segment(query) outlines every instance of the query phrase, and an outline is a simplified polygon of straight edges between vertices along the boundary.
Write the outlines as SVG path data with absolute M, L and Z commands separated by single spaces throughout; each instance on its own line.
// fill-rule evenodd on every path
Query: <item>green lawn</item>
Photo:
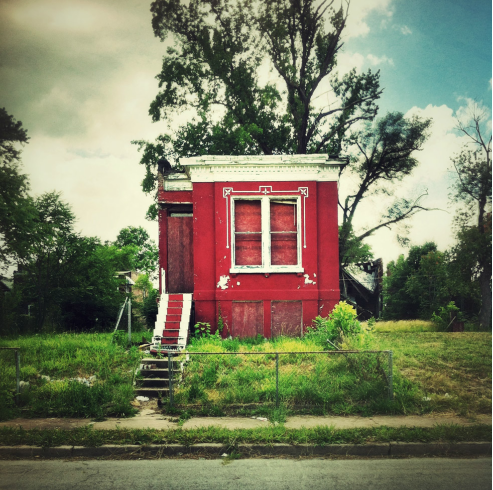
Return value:
M 310 411 L 316 413 L 330 413 L 339 415 L 358 414 L 368 415 L 378 413 L 419 414 L 432 412 L 471 415 L 491 412 L 491 333 L 447 333 L 431 331 L 434 327 L 423 321 L 421 325 L 408 323 L 407 327 L 401 324 L 392 332 L 391 325 L 378 325 L 370 338 L 357 346 L 371 349 L 393 351 L 393 377 L 394 401 L 388 401 L 387 383 L 383 371 L 388 372 L 388 355 L 362 355 L 332 356 L 301 353 L 321 350 L 321 346 L 309 340 L 281 338 L 258 345 L 247 345 L 232 341 L 222 341 L 214 339 L 201 339 L 190 346 L 190 360 L 186 365 L 182 382 L 175 392 L 175 403 L 182 408 L 191 407 L 204 414 L 207 407 L 240 414 L 243 405 L 251 410 L 256 406 L 275 406 L 275 356 L 271 354 L 260 356 L 248 356 L 241 353 L 258 351 L 267 352 L 280 351 L 301 352 L 297 354 L 279 355 L 279 400 L 288 412 Z M 235 356 L 194 356 L 193 351 L 221 352 L 236 351 Z
M 29 383 L 29 388 L 20 395 L 19 406 L 14 404 L 15 378 L 14 352 L 10 350 L 0 350 L 0 397 L 4 401 L 0 405 L 0 418 L 4 419 L 19 415 L 30 417 L 50 416 L 77 417 L 102 417 L 106 415 L 130 415 L 135 412 L 130 403 L 133 398 L 133 378 L 140 356 L 136 348 L 127 350 L 113 342 L 111 334 L 100 333 L 96 334 L 62 334 L 25 336 L 14 339 L 0 339 L 0 347 L 20 347 L 21 380 Z M 75 381 L 70 378 L 87 379 L 91 386 Z
M 203 339 L 189 347 L 189 351 L 240 352 L 236 355 L 201 357 L 191 355 L 175 395 L 176 406 L 181 412 L 211 414 L 233 413 L 274 415 L 279 420 L 288 413 L 299 412 L 369 415 L 379 413 L 417 414 L 446 412 L 473 416 L 480 413 L 491 413 L 491 333 L 446 333 L 430 331 L 434 328 L 425 322 L 405 326 L 400 322 L 393 328 L 389 322 L 376 324 L 374 333 L 358 347 L 394 351 L 394 402 L 388 400 L 387 384 L 383 372 L 388 369 L 387 356 L 331 356 L 302 353 L 321 350 L 321 346 L 308 339 L 281 338 L 256 344 L 229 340 Z M 14 353 L 0 349 L 0 418 L 54 416 L 99 418 L 106 416 L 132 416 L 133 381 L 140 355 L 135 347 L 128 350 L 113 342 L 110 334 L 96 334 L 64 334 L 27 336 L 14 339 L 0 339 L 0 346 L 21 347 L 21 379 L 29 384 L 29 389 L 21 394 L 18 407 L 14 404 L 15 381 Z M 279 386 L 281 409 L 275 412 L 275 351 L 300 353 L 279 356 Z M 91 387 L 69 378 L 91 378 Z M 266 352 L 258 356 L 244 356 L 241 352 Z M 143 336 L 135 333 L 135 342 Z

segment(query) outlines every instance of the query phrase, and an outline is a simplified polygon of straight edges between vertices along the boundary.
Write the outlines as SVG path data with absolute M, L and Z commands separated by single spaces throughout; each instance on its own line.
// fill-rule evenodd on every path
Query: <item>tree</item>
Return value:
M 19 146 L 27 143 L 29 139 L 26 130 L 22 127 L 22 123 L 16 120 L 6 112 L 5 108 L 0 108 L 0 262 L 4 268 L 17 256 L 24 256 L 28 245 L 34 211 L 32 201 L 28 194 L 29 186 L 28 177 L 20 171 L 20 151 Z
M 171 159 L 183 156 L 206 154 L 255 154 L 339 152 L 345 132 L 357 121 L 374 119 L 377 111 L 376 102 L 382 92 L 379 87 L 379 73 L 356 74 L 355 69 L 340 78 L 336 71 L 336 57 L 342 46 L 341 36 L 347 22 L 348 9 L 333 10 L 333 1 L 268 0 L 263 2 L 218 0 L 182 2 L 178 0 L 156 0 L 151 6 L 153 31 L 162 40 L 172 35 L 176 46 L 168 49 L 158 78 L 160 90 L 149 111 L 154 121 L 171 118 L 177 111 L 190 110 L 194 116 L 191 121 L 179 128 L 173 137 L 167 135 L 158 139 L 155 144 L 137 142 L 148 156 L 141 161 L 146 167 L 145 191 L 151 191 L 156 182 L 152 170 L 157 164 L 156 153 Z M 266 58 L 272 65 L 277 80 L 264 82 Z M 320 95 L 327 96 L 327 103 L 320 105 Z
M 449 293 L 447 279 L 447 263 L 445 254 L 438 251 L 435 243 L 427 242 L 423 246 L 412 246 L 406 259 L 402 254 L 396 262 L 392 261 L 387 265 L 387 274 L 384 278 L 383 285 L 383 317 L 390 320 L 423 318 L 428 320 L 434 312 L 448 300 Z
M 391 226 L 411 217 L 418 212 L 427 209 L 420 202 L 426 193 L 414 199 L 401 198 L 396 200 L 388 209 L 380 219 L 379 223 L 373 225 L 357 236 L 353 233 L 353 221 L 357 208 L 368 195 L 375 194 L 391 195 L 391 185 L 397 181 L 401 181 L 405 176 L 410 175 L 418 163 L 414 155 L 416 151 L 420 151 L 426 139 L 432 120 L 415 117 L 407 119 L 400 113 L 390 113 L 374 124 L 368 123 L 365 130 L 353 134 L 350 141 L 358 150 L 357 156 L 353 157 L 352 165 L 349 170 L 352 176 L 357 178 L 356 192 L 345 197 L 344 203 L 339 200 L 339 205 L 343 213 L 343 219 L 339 234 L 340 244 L 340 263 L 344 266 L 356 261 L 351 249 L 355 241 L 360 242 L 381 228 Z M 343 167 L 340 174 L 347 170 Z
M 400 114 L 391 114 L 356 137 L 349 132 L 357 123 L 370 122 L 376 117 L 380 95 L 379 72 L 356 73 L 354 69 L 341 77 L 337 71 L 337 56 L 343 45 L 342 39 L 348 16 L 349 2 L 337 9 L 333 0 L 266 0 L 262 2 L 218 0 L 156 0 L 151 5 L 153 31 L 162 41 L 170 37 L 176 42 L 167 51 L 158 79 L 160 90 L 148 111 L 154 121 L 166 120 L 170 128 L 177 112 L 187 111 L 189 122 L 157 138 L 155 142 L 134 141 L 142 152 L 141 162 L 147 170 L 142 184 L 144 192 L 154 192 L 157 180 L 155 170 L 161 157 L 176 162 L 182 157 L 210 154 L 289 154 L 324 153 L 337 156 L 353 142 L 362 153 L 361 158 L 352 160 L 362 188 L 346 202 L 341 241 L 341 263 L 351 258 L 354 243 L 350 245 L 354 213 L 362 199 L 382 181 L 399 179 L 410 173 L 417 163 L 411 154 L 422 147 L 430 121 L 415 118 L 408 120 Z M 381 227 L 397 223 L 424 209 L 419 199 L 397 201 L 378 224 L 358 237 L 360 241 Z M 155 207 L 149 209 L 148 218 L 156 217 Z M 266 59 L 271 66 L 271 75 L 267 77 Z
M 142 271 L 150 276 L 154 276 L 158 267 L 159 252 L 154 240 L 150 239 L 148 232 L 142 227 L 137 227 L 129 226 L 120 230 L 114 245 L 119 248 L 126 247 L 134 247 L 134 255 L 133 266 L 137 271 Z
M 146 274 L 140 274 L 135 282 L 133 289 L 141 291 L 142 298 L 143 302 L 149 295 L 153 290 L 154 288 L 152 284 L 149 279 L 149 276 Z
M 455 172 L 455 180 L 452 190 L 451 199 L 462 206 L 456 217 L 457 237 L 458 242 L 451 252 L 456 269 L 466 283 L 475 282 L 479 284 L 481 299 L 480 326 L 484 329 L 491 329 L 492 301 L 491 281 L 492 277 L 491 215 L 492 182 L 491 159 L 491 150 L 492 136 L 485 128 L 485 123 L 488 119 L 486 112 L 475 105 L 469 114 L 469 119 L 465 122 L 458 119 L 458 128 L 469 140 L 458 155 L 452 158 L 453 165 Z
M 32 304 L 35 321 L 35 327 L 38 331 L 50 321 L 53 326 L 73 330 L 92 328 L 97 325 L 106 326 L 114 321 L 121 299 L 118 289 L 118 281 L 115 275 L 117 266 L 129 267 L 135 249 L 126 247 L 122 250 L 102 245 L 98 238 L 82 236 L 74 231 L 75 216 L 67 203 L 63 202 L 59 193 L 51 192 L 42 195 L 33 201 L 36 212 L 29 250 L 19 263 L 22 273 L 20 286 L 23 305 Z

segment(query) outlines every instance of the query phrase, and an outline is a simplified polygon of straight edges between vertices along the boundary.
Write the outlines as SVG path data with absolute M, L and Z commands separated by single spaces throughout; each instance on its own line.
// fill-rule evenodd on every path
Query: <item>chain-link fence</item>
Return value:
M 278 408 L 281 403 L 292 406 L 329 406 L 344 411 L 344 407 L 365 405 L 393 399 L 393 384 L 392 351 L 338 351 L 283 352 L 185 352 L 176 357 L 169 353 L 169 357 L 182 362 L 182 370 L 169 373 L 169 400 L 171 405 L 220 405 L 271 404 Z

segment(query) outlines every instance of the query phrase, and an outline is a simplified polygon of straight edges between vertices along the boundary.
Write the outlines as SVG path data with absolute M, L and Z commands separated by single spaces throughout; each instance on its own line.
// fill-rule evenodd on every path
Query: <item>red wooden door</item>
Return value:
M 169 216 L 167 224 L 168 238 L 168 293 L 193 293 L 194 286 L 193 263 L 193 216 L 187 215 Z

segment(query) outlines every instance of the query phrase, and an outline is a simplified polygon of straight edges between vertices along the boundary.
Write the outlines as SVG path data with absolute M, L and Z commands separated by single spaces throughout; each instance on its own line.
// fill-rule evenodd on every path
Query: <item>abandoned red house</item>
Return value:
M 337 216 L 337 183 L 341 161 L 322 155 L 294 155 L 290 156 L 210 156 L 181 159 L 182 171 L 159 175 L 159 224 L 160 280 L 161 299 L 155 333 L 156 341 L 164 345 L 185 344 L 192 307 L 195 322 L 208 322 L 214 332 L 220 318 L 224 326 L 222 334 L 242 337 L 260 334 L 268 338 L 280 335 L 299 336 L 317 315 L 327 315 L 339 300 L 338 225 Z

